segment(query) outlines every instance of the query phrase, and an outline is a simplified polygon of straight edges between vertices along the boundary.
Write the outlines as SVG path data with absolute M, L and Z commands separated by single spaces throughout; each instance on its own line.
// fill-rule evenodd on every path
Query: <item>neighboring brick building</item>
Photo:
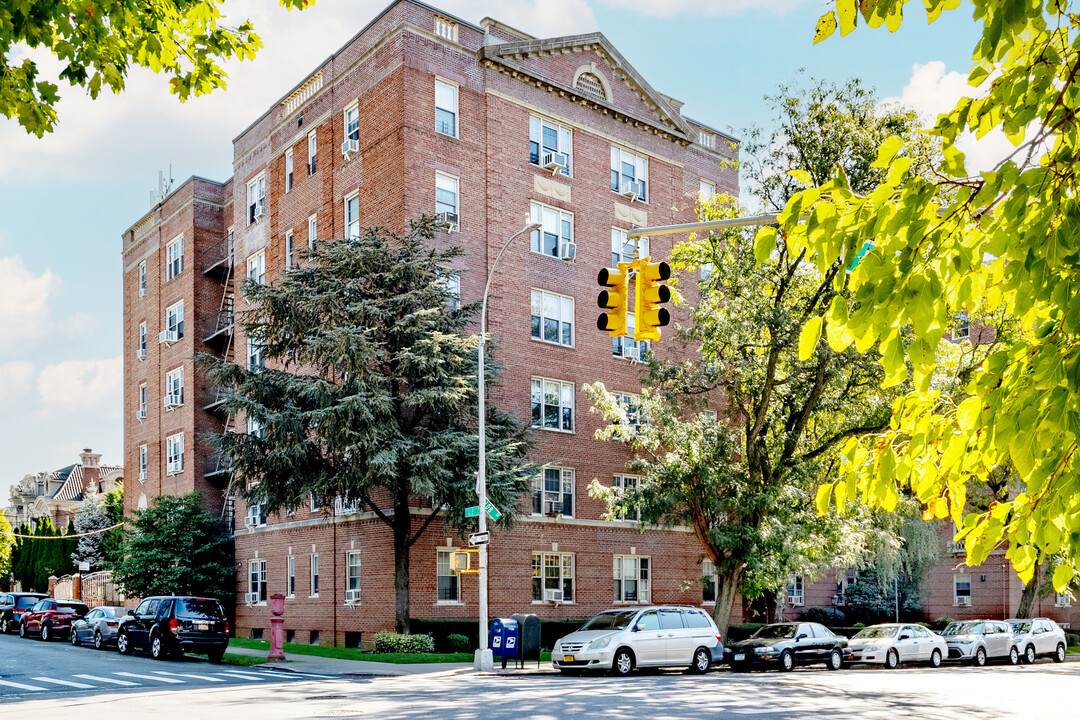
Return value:
M 581 385 L 596 381 L 633 396 L 641 386 L 630 343 L 616 343 L 595 328 L 596 274 L 622 250 L 620 235 L 632 227 L 694 221 L 700 193 L 738 194 L 732 139 L 680 114 L 681 103 L 654 90 L 600 33 L 538 40 L 490 19 L 475 26 L 412 0 L 395 2 L 234 139 L 234 176 L 224 184 L 192 177 L 126 232 L 123 240 L 125 317 L 125 460 L 135 470 L 126 501 L 131 511 L 159 495 L 201 490 L 208 508 L 233 520 L 238 588 L 236 628 L 241 635 L 270 626 L 266 594 L 288 594 L 285 628 L 297 642 L 366 643 L 374 631 L 393 627 L 393 555 L 389 529 L 370 514 L 343 508 L 297 508 L 292 515 L 270 517 L 229 498 L 228 477 L 201 437 L 237 424 L 220 413 L 206 379 L 195 373 L 191 357 L 204 351 L 244 361 L 250 346 L 230 323 L 235 277 L 262 277 L 271 282 L 289 267 L 293 253 L 317 237 L 340 237 L 371 224 L 400 230 L 424 212 L 456 213 L 456 227 L 437 241 L 462 244 L 460 292 L 463 303 L 479 300 L 487 271 L 499 247 L 531 217 L 544 223 L 544 230 L 509 247 L 494 281 L 488 320 L 504 370 L 491 401 L 524 421 L 554 403 L 557 428 L 538 428 L 533 461 L 552 465 L 533 502 L 523 498 L 520 522 L 511 533 L 494 530 L 490 554 L 491 617 L 532 610 L 545 618 L 583 618 L 618 601 L 702 602 L 702 552 L 687 529 L 641 531 L 637 522 L 601 520 L 605 507 L 586 493 L 590 481 L 622 482 L 627 454 L 621 447 L 592 438 L 601 421 L 591 413 Z M 447 551 L 458 544 L 455 533 L 437 521 L 411 551 L 412 617 L 476 618 L 477 576 L 450 576 Z M 653 238 L 651 254 L 666 257 L 673 240 Z M 542 590 L 559 588 L 566 595 L 562 603 L 545 602 Z M 413 513 L 418 524 L 432 511 L 418 504 Z

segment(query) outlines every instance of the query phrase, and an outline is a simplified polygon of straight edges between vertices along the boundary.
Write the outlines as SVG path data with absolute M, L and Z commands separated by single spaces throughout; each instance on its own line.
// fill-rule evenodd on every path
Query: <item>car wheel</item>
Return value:
M 78 632 L 73 628 L 69 632 L 69 639 L 72 645 L 78 647 L 80 643 Z
M 1035 649 L 1033 645 L 1028 645 L 1025 649 L 1023 657 L 1024 664 L 1034 664 L 1036 658 L 1036 654 Z
M 215 664 L 220 664 L 222 663 L 225 652 L 223 649 L 218 651 L 212 651 L 207 654 L 210 663 Z
M 0 633 L 5 634 L 9 634 L 11 631 L 10 621 L 6 618 L 0 620 Z
M 120 632 L 117 637 L 117 650 L 122 655 L 126 655 L 130 654 L 132 649 L 129 637 L 126 632 Z
M 888 669 L 896 669 L 900 663 L 898 654 L 895 649 L 890 649 L 886 655 L 884 666 Z
M 1010 650 L 1008 658 L 1009 665 L 1015 665 L 1019 664 L 1019 652 L 1014 645 Z
M 24 639 L 28 637 L 27 629 L 26 628 L 25 623 L 20 623 L 19 628 L 19 636 Z
M 985 649 L 979 646 L 976 651 L 973 662 L 975 666 L 981 667 L 985 666 L 987 661 L 987 657 Z
M 104 649 L 104 640 L 99 630 L 95 630 L 94 637 L 94 647 L 98 650 Z
M 1064 644 L 1059 643 L 1056 648 L 1055 652 L 1053 656 L 1054 662 L 1059 663 L 1063 663 L 1066 658 L 1066 648 Z
M 707 672 L 711 665 L 712 661 L 710 652 L 705 648 L 698 648 L 695 652 L 690 671 L 697 674 L 703 674 Z
M 843 659 L 839 650 L 833 649 L 829 655 L 826 664 L 827 669 L 831 671 L 836 671 L 841 669 L 843 665 Z
M 628 676 L 632 671 L 634 666 L 633 657 L 628 649 L 623 648 L 617 651 L 613 659 L 612 668 L 612 673 L 618 676 L 623 677 Z
M 40 631 L 40 637 L 42 641 L 48 642 L 51 638 L 50 628 L 48 624 L 42 623 Z
M 150 649 L 152 658 L 156 660 L 165 660 L 168 654 L 163 638 L 159 635 L 155 635 L 151 640 Z
M 930 666 L 934 668 L 940 667 L 942 663 L 942 654 L 940 650 L 935 649 L 932 653 L 930 661 Z
M 794 658 L 790 650 L 786 650 L 781 653 L 779 660 L 781 669 L 786 672 L 791 672 L 794 668 Z

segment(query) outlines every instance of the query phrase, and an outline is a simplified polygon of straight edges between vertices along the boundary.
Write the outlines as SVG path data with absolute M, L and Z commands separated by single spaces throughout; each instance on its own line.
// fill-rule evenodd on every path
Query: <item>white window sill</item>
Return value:
M 626 201 L 631 202 L 631 199 L 627 197 L 621 193 L 615 190 L 611 190 L 611 192 Z M 646 205 L 650 204 L 647 199 L 642 199 L 640 197 L 632 201 L 634 203 L 640 203 Z
M 575 434 L 575 430 L 564 430 L 557 428 L 551 428 L 539 426 L 530 426 L 534 429 L 543 431 L 554 432 L 564 434 Z
M 612 605 L 621 606 L 634 606 L 647 605 L 651 604 L 651 600 L 615 600 Z
M 576 602 L 572 601 L 561 601 L 557 603 L 552 601 L 539 601 L 533 600 L 530 604 L 539 606 L 548 605 L 554 606 L 557 605 L 576 605 Z
M 358 607 L 362 604 L 359 600 L 354 602 L 345 602 L 343 603 L 343 607 Z
M 568 180 L 573 179 L 574 175 L 565 173 L 560 170 L 554 172 L 553 176 L 560 179 L 564 179 Z M 540 171 L 547 173 L 552 173 L 552 171 L 547 169 L 536 163 L 530 161 L 530 165 Z M 563 153 L 567 155 L 569 160 L 569 153 Z M 571 167 L 573 166 L 572 159 L 571 161 Z
M 704 607 L 714 607 L 716 603 L 714 602 L 716 601 L 704 601 L 700 604 Z
M 289 594 L 291 595 L 286 595 L 285 598 L 287 600 L 295 600 L 296 598 L 297 597 L 293 594 Z
M 437 129 L 434 131 L 440 136 L 457 140 L 461 140 L 459 136 L 454 134 L 445 133 Z
M 308 598 L 311 599 L 317 599 L 320 597 L 319 594 L 315 593 L 317 594 L 309 595 Z
M 559 347 L 567 349 L 576 349 L 575 344 L 567 345 L 563 343 L 559 342 L 546 340 L 539 338 L 530 335 L 531 340 L 545 345 Z
M 530 253 L 556 260 L 566 261 L 569 259 L 563 257 L 559 255 L 551 255 L 545 252 L 536 251 L 530 248 Z M 560 243 L 562 240 L 560 237 Z
M 804 607 L 804 602 L 799 602 L 797 603 L 793 602 L 788 604 L 791 607 Z
M 170 477 L 182 474 L 184 470 L 175 470 L 171 471 L 167 471 L 167 476 Z
M 465 603 L 461 601 L 437 601 L 434 606 L 465 606 Z

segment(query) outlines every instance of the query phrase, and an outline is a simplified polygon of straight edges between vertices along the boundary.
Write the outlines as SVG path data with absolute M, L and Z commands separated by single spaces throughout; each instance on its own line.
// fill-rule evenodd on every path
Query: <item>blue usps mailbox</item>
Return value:
M 520 646 L 519 639 L 519 629 L 517 620 L 505 618 L 497 618 L 492 620 L 490 628 L 491 648 L 493 657 L 502 657 L 502 668 L 506 667 L 507 658 L 518 659 Z

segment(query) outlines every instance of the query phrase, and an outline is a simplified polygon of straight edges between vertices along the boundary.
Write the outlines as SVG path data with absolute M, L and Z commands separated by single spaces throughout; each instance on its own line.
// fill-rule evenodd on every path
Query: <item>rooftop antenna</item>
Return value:
M 172 174 L 172 166 L 170 162 L 169 166 L 167 180 L 163 171 L 159 170 L 158 175 L 157 190 L 150 192 L 150 202 L 156 204 L 163 202 L 166 197 L 170 194 L 174 182 Z

